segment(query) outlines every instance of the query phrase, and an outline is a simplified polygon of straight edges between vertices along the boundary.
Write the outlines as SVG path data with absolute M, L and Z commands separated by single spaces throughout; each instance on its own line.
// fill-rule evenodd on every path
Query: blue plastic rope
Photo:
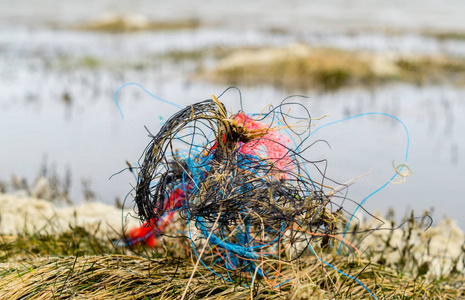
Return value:
M 137 83 L 127 83 L 118 88 L 114 95 L 114 100 L 123 120 L 124 120 L 124 116 L 118 101 L 117 98 L 117 97 L 119 93 L 123 88 L 127 86 L 132 85 L 136 86 L 142 89 L 145 93 L 158 100 L 165 103 L 169 104 L 178 108 L 182 109 L 182 107 L 177 104 L 176 103 L 165 100 L 153 94 L 143 87 L 141 84 Z

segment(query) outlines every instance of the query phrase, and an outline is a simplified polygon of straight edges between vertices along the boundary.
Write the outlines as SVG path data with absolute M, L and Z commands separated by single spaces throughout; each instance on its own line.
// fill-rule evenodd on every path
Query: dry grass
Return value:
M 72 297 L 83 299 L 179 299 L 183 292 L 192 270 L 192 264 L 181 261 L 171 261 L 166 259 L 148 260 L 135 256 L 108 255 L 102 256 L 55 258 L 39 259 L 25 265 L 3 271 L 4 275 L 0 287 L 0 292 L 9 299 L 65 299 Z M 203 270 L 196 275 L 189 288 L 187 299 L 204 299 L 221 297 L 236 298 L 247 297 L 251 294 L 248 288 L 214 279 L 211 275 Z M 259 299 L 266 295 L 267 299 L 277 298 L 282 292 L 278 291 L 272 292 L 265 291 L 265 287 L 257 287 L 262 295 Z
M 299 47 L 300 48 L 276 49 L 239 50 L 219 62 L 218 68 L 205 75 L 211 80 L 231 84 L 246 84 L 250 85 L 267 84 L 288 89 L 322 88 L 327 89 L 335 89 L 355 81 L 371 82 L 374 76 L 369 65 L 354 53 L 333 49 L 317 49 L 311 50 Z
M 347 51 L 338 49 L 326 48 L 312 48 L 302 45 L 295 45 L 284 48 L 270 48 L 250 50 L 236 50 L 219 62 L 216 68 L 202 72 L 200 77 L 216 82 L 235 85 L 270 85 L 289 90 L 306 90 L 311 89 L 334 90 L 346 86 L 361 85 L 368 86 L 391 81 L 402 81 L 422 84 L 427 83 L 446 80 L 461 83 L 465 82 L 465 60 L 456 58 L 421 56 L 412 57 Z
M 445 40 L 465 40 L 465 32 L 461 31 L 442 31 L 438 32 L 428 32 L 424 33 L 424 35 L 432 37 L 442 41 Z
M 76 25 L 75 28 L 79 30 L 94 31 L 111 33 L 115 33 L 145 31 L 158 31 L 175 30 L 194 29 L 200 26 L 200 21 L 193 19 L 181 20 L 159 21 L 151 20 L 143 15 L 133 14 L 122 14 L 108 13 L 97 17 L 92 20 Z
M 126 249 L 112 246 L 111 240 L 119 236 L 98 239 L 95 233 L 88 232 L 81 228 L 71 227 L 66 233 L 25 233 L 19 236 L 0 236 L 0 298 L 15 299 L 180 299 L 192 274 L 194 278 L 189 286 L 186 299 L 342 299 L 369 298 L 367 291 L 356 282 L 320 262 L 316 256 L 308 254 L 301 258 L 298 264 L 283 264 L 281 271 L 282 280 L 289 278 L 289 281 L 278 288 L 270 288 L 266 280 L 257 278 L 252 282 L 252 278 L 244 273 L 235 273 L 234 282 L 227 282 L 215 276 L 201 264 L 194 273 L 195 255 L 181 257 L 178 243 L 167 244 L 166 249 L 155 251 L 142 247 L 136 250 L 144 255 L 134 255 Z M 433 277 L 406 266 L 394 268 L 378 263 L 370 262 L 368 253 L 360 262 L 350 256 L 336 255 L 334 250 L 319 250 L 319 255 L 342 271 L 358 279 L 365 285 L 380 299 L 456 299 L 465 296 L 465 279 L 459 272 L 453 272 L 443 277 Z M 227 278 L 226 270 L 215 266 L 215 271 Z M 403 259 L 407 260 L 411 257 L 405 254 Z
M 440 82 L 445 80 L 449 80 L 456 83 L 463 84 L 465 81 L 465 59 L 461 58 L 440 57 L 420 56 L 419 57 L 399 58 L 395 60 L 396 65 L 400 68 L 400 78 L 404 79 L 408 81 L 421 84 L 431 82 Z
M 188 261 L 163 258 L 149 260 L 137 256 L 121 255 L 101 255 L 103 256 L 65 257 L 44 257 L 20 264 L 0 264 L 0 293 L 6 299 L 63 299 L 71 297 L 81 299 L 178 299 L 182 295 L 193 269 L 193 264 Z M 231 283 L 216 278 L 205 268 L 199 267 L 189 288 L 186 299 L 245 299 L 249 298 L 260 299 L 314 299 L 369 298 L 368 293 L 359 285 L 353 281 L 324 266 L 314 257 L 306 257 L 305 262 L 297 274 L 292 268 L 284 269 L 283 275 L 295 278 L 286 285 L 273 290 L 261 280 L 257 280 L 251 289 L 251 280 L 247 278 Z M 430 282 L 423 278 L 414 278 L 406 274 L 397 274 L 392 270 L 363 260 L 360 265 L 353 263 L 338 263 L 340 269 L 357 277 L 381 299 L 449 299 L 465 296 L 464 279 L 454 281 L 452 277 L 446 282 Z

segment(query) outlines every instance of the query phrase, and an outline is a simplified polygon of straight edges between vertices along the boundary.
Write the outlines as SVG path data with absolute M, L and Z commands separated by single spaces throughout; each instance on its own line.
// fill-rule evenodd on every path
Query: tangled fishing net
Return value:
M 143 241 L 154 247 L 159 246 L 161 238 L 175 237 L 208 268 L 215 273 L 213 266 L 222 268 L 228 272 L 228 280 L 232 280 L 229 271 L 247 272 L 275 281 L 281 276 L 277 264 L 298 259 L 304 251 L 313 251 L 311 242 L 319 241 L 322 247 L 328 246 L 330 239 L 338 239 L 350 246 L 348 242 L 335 235 L 338 225 L 339 207 L 332 202 L 334 190 L 312 179 L 308 171 L 309 166 L 314 168 L 325 178 L 317 162 L 308 161 L 301 156 L 305 149 L 300 149 L 310 130 L 311 120 L 310 115 L 298 118 L 284 112 L 284 103 L 277 107 L 270 107 L 268 113 L 251 116 L 242 111 L 228 114 L 225 105 L 212 95 L 212 99 L 193 104 L 179 111 L 169 118 L 156 135 L 151 135 L 151 141 L 143 153 L 138 170 L 138 179 L 134 195 L 138 216 L 144 224 L 130 232 L 125 240 L 129 246 Z M 181 225 L 171 230 L 166 229 L 173 226 L 175 218 Z M 210 255 L 202 256 L 206 250 Z

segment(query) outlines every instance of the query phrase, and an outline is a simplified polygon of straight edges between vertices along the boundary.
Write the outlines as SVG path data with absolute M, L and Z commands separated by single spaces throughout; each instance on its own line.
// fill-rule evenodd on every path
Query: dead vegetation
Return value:
M 128 14 L 106 13 L 81 24 L 75 25 L 74 27 L 79 30 L 93 31 L 113 33 L 133 32 L 142 31 L 154 31 L 173 30 L 194 29 L 200 26 L 200 22 L 196 19 L 164 21 L 154 21 L 143 15 L 137 14 Z
M 353 299 L 357 298 L 366 299 L 370 297 L 366 290 L 352 279 L 340 273 L 319 260 L 317 256 L 307 252 L 300 259 L 298 263 L 281 265 L 281 286 L 272 288 L 266 280 L 252 276 L 248 273 L 242 273 L 231 282 L 220 279 L 202 265 L 194 270 L 196 256 L 180 248 L 179 243 L 167 243 L 163 249 L 150 249 L 142 245 L 133 252 L 126 248 L 116 247 L 112 242 L 120 236 L 116 233 L 102 237 L 79 226 L 70 226 L 66 232 L 51 232 L 44 230 L 34 233 L 25 232 L 17 236 L 0 236 L 0 296 L 9 299 L 179 299 L 187 288 L 186 299 Z M 465 278 L 455 265 L 450 266 L 441 276 L 435 276 L 430 273 L 427 265 L 415 261 L 414 231 L 425 224 L 412 221 L 392 233 L 400 233 L 404 242 L 393 250 L 393 234 L 387 234 L 388 240 L 383 240 L 385 248 L 365 250 L 360 261 L 352 255 L 336 255 L 336 249 L 322 249 L 317 245 L 313 245 L 319 257 L 345 273 L 357 279 L 373 292 L 378 299 L 455 299 L 465 296 Z M 388 255 L 394 251 L 402 254 L 393 265 L 382 259 L 374 259 L 376 255 L 384 252 Z M 215 271 L 227 278 L 227 270 L 215 266 Z M 463 249 L 454 261 L 464 260 Z M 355 238 L 354 243 L 363 240 L 361 236 Z M 211 248 L 210 255 L 214 259 L 215 251 Z M 186 287 L 193 272 L 192 282 Z M 358 248 L 364 250 L 362 242 Z
M 465 32 L 463 31 L 433 31 L 431 32 L 425 32 L 424 35 L 435 38 L 441 41 L 452 40 L 465 40 Z
M 145 259 L 137 256 L 115 255 L 52 257 L 39 258 L 19 264 L 0 264 L 1 285 L 0 292 L 7 299 L 66 299 L 70 297 L 90 299 L 180 299 L 193 269 L 193 264 L 189 261 L 172 258 Z M 194 279 L 188 288 L 187 299 L 302 299 L 325 299 L 358 298 L 367 299 L 369 296 L 366 291 L 352 280 L 323 265 L 316 257 L 306 257 L 303 266 L 297 271 L 290 267 L 284 269 L 282 275 L 294 278 L 279 288 L 272 289 L 258 278 L 254 283 L 249 277 L 229 283 L 214 277 L 206 268 L 199 267 L 194 275 Z M 449 299 L 464 296 L 463 278 L 451 277 L 446 280 L 429 281 L 421 277 L 416 278 L 409 274 L 400 274 L 389 268 L 364 260 L 360 263 L 336 262 L 326 258 L 343 271 L 351 274 L 363 283 L 380 299 Z
M 312 48 L 301 44 L 280 48 L 271 48 L 240 50 L 234 51 L 223 59 L 219 60 L 218 64 L 215 68 L 202 72 L 200 77 L 215 82 L 236 85 L 269 85 L 290 90 L 306 90 L 311 89 L 334 90 L 342 87 L 358 85 L 368 86 L 393 81 L 401 81 L 421 84 L 446 80 L 459 83 L 465 82 L 465 59 L 436 56 L 417 56 L 413 57 L 389 54 L 356 52 L 330 48 Z

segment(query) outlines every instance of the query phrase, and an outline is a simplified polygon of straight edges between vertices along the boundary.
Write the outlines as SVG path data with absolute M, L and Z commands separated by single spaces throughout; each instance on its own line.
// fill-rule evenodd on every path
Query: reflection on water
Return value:
M 157 132 L 164 120 L 175 112 L 176 108 L 154 100 L 135 87 L 126 87 L 118 97 L 126 119 L 122 121 L 112 98 L 115 91 L 126 82 L 139 82 L 154 94 L 183 106 L 221 93 L 226 87 L 197 81 L 190 76 L 199 65 L 193 61 L 171 62 L 162 58 L 161 53 L 183 49 L 192 50 L 215 46 L 224 47 L 279 45 L 300 41 L 313 45 L 337 47 L 351 50 L 392 51 L 403 53 L 449 54 L 463 56 L 465 45 L 463 41 L 442 41 L 415 34 L 394 35 L 372 32 L 346 33 L 342 31 L 322 34 L 301 28 L 293 32 L 274 33 L 258 27 L 247 31 L 231 28 L 204 28 L 174 32 L 144 32 L 128 35 L 113 35 L 62 30 L 56 31 L 42 27 L 35 29 L 18 27 L 0 29 L 0 127 L 0 180 L 8 180 L 12 173 L 27 177 L 31 181 L 35 178 L 45 155 L 64 172 L 69 166 L 75 183 L 71 189 L 71 197 L 77 202 L 81 194 L 79 183 L 81 178 L 91 183 L 99 199 L 112 203 L 117 196 L 121 198 L 131 189 L 132 175 L 127 172 L 108 180 L 111 175 L 126 167 L 125 160 L 136 162 L 149 140 L 144 124 L 153 133 Z M 409 129 L 411 141 L 408 165 L 414 173 L 403 184 L 391 185 L 368 201 L 366 206 L 368 210 L 385 209 L 393 205 L 402 214 L 408 207 L 415 208 L 417 213 L 434 206 L 438 218 L 446 214 L 458 219 L 464 228 L 465 220 L 461 213 L 465 208 L 461 186 L 465 177 L 465 119 L 465 88 L 446 85 L 423 86 L 393 84 L 371 89 L 353 88 L 330 93 L 305 92 L 309 99 L 299 98 L 315 118 L 326 114 L 332 115 L 316 123 L 320 125 L 352 115 L 373 111 L 389 113 L 399 117 Z M 403 161 L 406 144 L 404 129 L 392 119 L 379 116 L 369 116 L 331 126 L 318 132 L 313 138 L 327 140 L 331 148 L 322 143 L 314 146 L 305 154 L 312 160 L 328 158 L 328 176 L 340 182 L 345 182 L 374 168 L 371 173 L 350 187 L 348 197 L 358 202 L 388 180 L 394 172 L 393 165 Z M 289 93 L 268 87 L 242 88 L 245 112 L 258 112 L 270 103 L 278 104 Z M 239 108 L 238 95 L 230 92 L 223 99 L 228 107 Z M 23 1 L 10 11 L 20 11 L 20 5 L 29 1 Z M 323 10 L 329 8 L 320 2 Z

